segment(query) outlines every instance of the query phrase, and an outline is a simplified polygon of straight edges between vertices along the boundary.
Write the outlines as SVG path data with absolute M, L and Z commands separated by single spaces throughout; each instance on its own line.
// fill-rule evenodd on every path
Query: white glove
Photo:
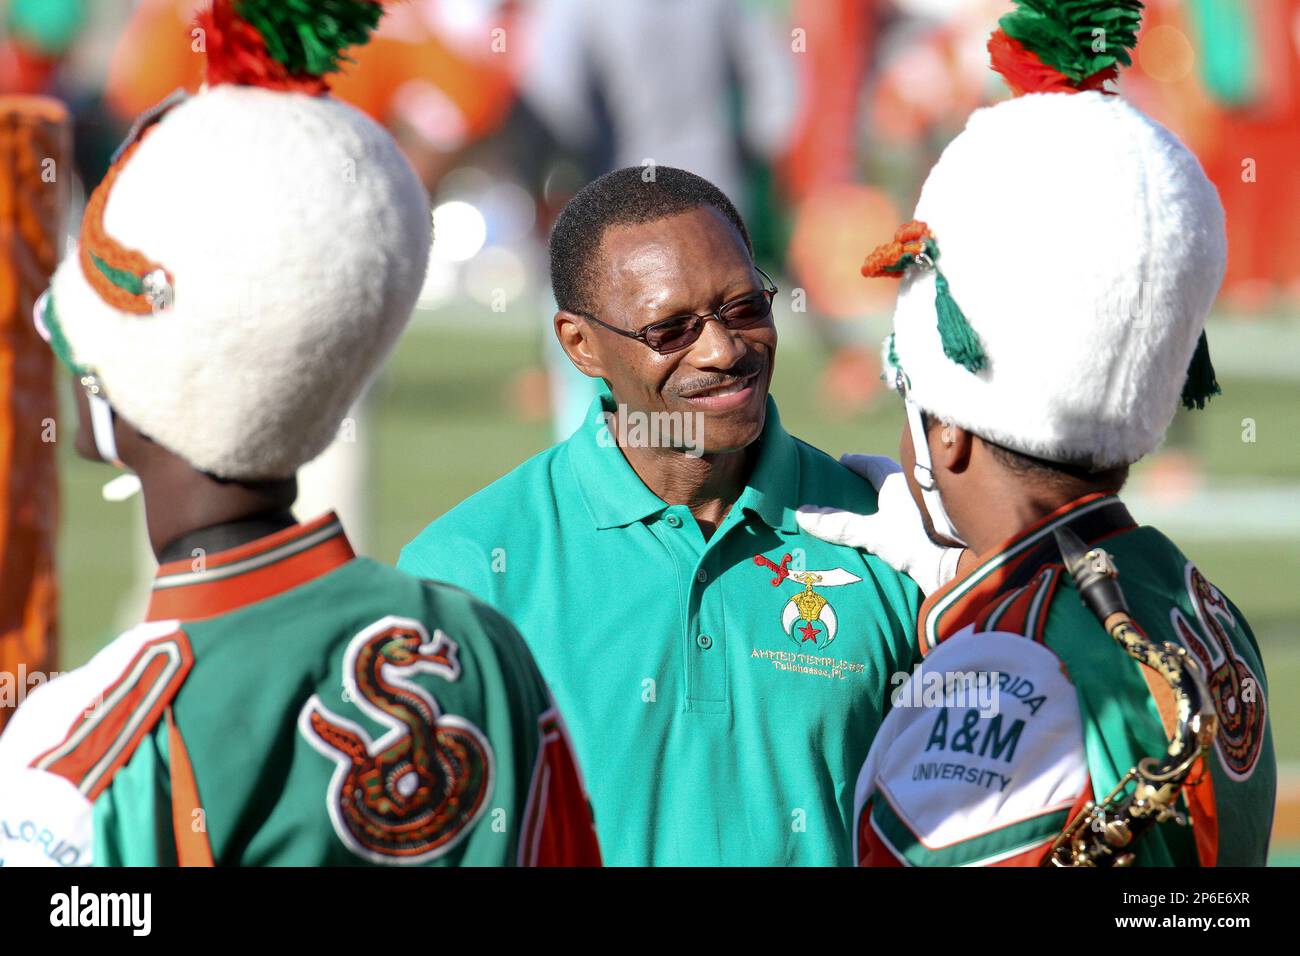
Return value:
M 863 515 L 841 510 L 805 505 L 799 508 L 796 517 L 802 530 L 830 543 L 849 546 L 873 553 L 899 572 L 909 575 L 927 596 L 954 578 L 962 549 L 945 547 L 932 542 L 926 534 L 920 511 L 910 493 L 900 466 L 887 456 L 845 455 L 839 460 L 842 464 L 871 483 L 878 491 L 878 509 L 874 514 Z

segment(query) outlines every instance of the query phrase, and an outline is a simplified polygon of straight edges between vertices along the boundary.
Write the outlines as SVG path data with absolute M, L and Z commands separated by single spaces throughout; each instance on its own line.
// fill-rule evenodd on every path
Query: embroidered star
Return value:
M 805 626 L 797 629 L 803 633 L 804 637 L 800 643 L 811 641 L 815 643 L 819 634 L 818 630 L 812 622 L 806 622 Z

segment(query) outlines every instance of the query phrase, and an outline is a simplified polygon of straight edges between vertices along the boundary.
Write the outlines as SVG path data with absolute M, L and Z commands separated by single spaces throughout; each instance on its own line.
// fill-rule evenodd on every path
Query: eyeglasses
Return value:
M 779 290 L 763 270 L 755 267 L 769 287 L 731 300 L 713 311 L 701 314 L 685 314 L 654 323 L 634 332 L 611 325 L 587 313 L 579 313 L 600 326 L 627 338 L 636 339 L 660 354 L 668 354 L 688 347 L 697 341 L 709 319 L 717 319 L 727 330 L 736 331 L 758 327 L 770 321 L 774 296 Z

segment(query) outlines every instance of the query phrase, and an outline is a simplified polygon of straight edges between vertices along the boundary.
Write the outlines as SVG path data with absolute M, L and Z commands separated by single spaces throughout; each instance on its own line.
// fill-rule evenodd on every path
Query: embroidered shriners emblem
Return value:
M 431 638 L 419 621 L 389 616 L 374 623 L 353 638 L 345 654 L 343 673 L 345 695 L 367 716 L 390 729 L 376 741 L 359 724 L 330 712 L 314 694 L 300 712 L 299 729 L 308 743 L 337 764 L 325 800 L 336 834 L 353 853 L 376 863 L 420 863 L 439 858 L 461 841 L 485 810 L 493 781 L 493 752 L 481 730 L 459 716 L 444 715 L 434 697 L 409 678 L 418 673 L 430 673 L 454 683 L 461 676 L 457 644 L 438 629 Z
M 790 571 L 788 566 L 791 560 L 791 554 L 785 554 L 779 566 L 761 554 L 754 557 L 755 563 L 769 569 L 776 575 L 771 582 L 777 588 L 788 579 L 803 585 L 803 590 L 791 596 L 783 607 L 781 621 L 783 630 L 799 648 L 804 648 L 811 643 L 814 649 L 823 649 L 834 641 L 839 626 L 836 612 L 826 597 L 817 591 L 817 587 L 823 588 L 840 586 L 860 582 L 861 578 L 842 568 L 823 570 Z

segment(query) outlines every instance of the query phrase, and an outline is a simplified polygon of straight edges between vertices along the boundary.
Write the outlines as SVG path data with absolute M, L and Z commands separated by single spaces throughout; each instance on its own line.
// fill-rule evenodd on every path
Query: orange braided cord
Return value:
M 119 175 L 139 146 L 143 138 L 128 148 L 111 168 L 91 196 L 86 207 L 81 230 L 79 257 L 84 277 L 104 301 L 118 310 L 139 315 L 152 314 L 153 306 L 147 295 L 132 293 L 114 284 L 93 262 L 92 255 L 111 268 L 132 273 L 140 278 L 160 268 L 165 273 L 168 283 L 172 282 L 172 275 L 158 263 L 148 258 L 138 251 L 126 248 L 106 233 L 103 221 L 104 213 L 111 190 Z
M 926 242 L 933 237 L 926 223 L 914 220 L 904 224 L 897 229 L 893 240 L 876 247 L 867 257 L 861 269 L 862 275 L 869 278 L 880 277 L 900 278 L 902 274 L 900 263 L 905 256 L 915 256 L 924 251 Z

